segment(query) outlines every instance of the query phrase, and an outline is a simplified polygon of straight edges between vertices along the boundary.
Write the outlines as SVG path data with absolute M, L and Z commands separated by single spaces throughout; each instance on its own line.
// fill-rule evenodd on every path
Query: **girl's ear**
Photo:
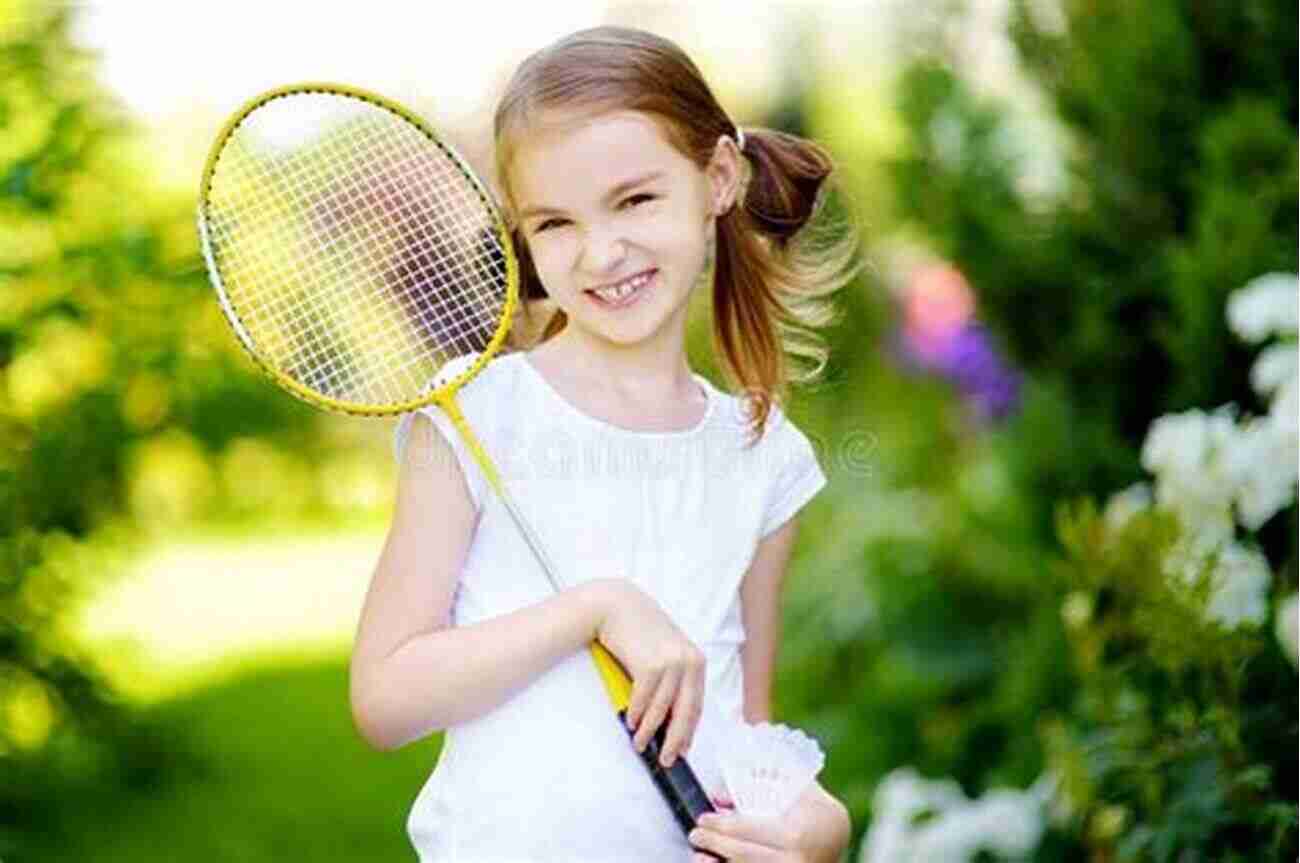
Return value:
M 745 176 L 745 161 L 739 150 L 734 139 L 723 134 L 718 140 L 705 171 L 710 183 L 711 202 L 711 213 L 715 216 L 723 216 L 735 204 L 742 188 Z

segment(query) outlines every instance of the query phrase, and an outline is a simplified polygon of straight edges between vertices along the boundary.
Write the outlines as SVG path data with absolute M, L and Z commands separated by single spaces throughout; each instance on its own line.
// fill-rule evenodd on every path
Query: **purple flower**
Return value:
M 1020 391 L 1020 375 L 1004 363 L 995 350 L 986 328 L 977 323 L 971 322 L 949 333 L 941 342 L 928 337 L 922 345 L 905 330 L 898 332 L 891 341 L 891 354 L 904 365 L 921 371 L 940 375 L 953 382 L 963 397 L 983 420 L 996 421 L 1007 417 L 1018 406 Z

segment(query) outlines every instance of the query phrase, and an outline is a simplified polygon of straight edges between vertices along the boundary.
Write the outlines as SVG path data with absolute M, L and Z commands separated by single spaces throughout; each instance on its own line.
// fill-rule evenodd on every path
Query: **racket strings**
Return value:
M 340 93 L 302 93 L 261 104 L 232 131 L 215 164 L 208 190 L 206 215 L 211 247 L 227 302 L 262 359 L 310 390 L 332 399 L 364 405 L 397 405 L 425 395 L 439 368 L 455 357 L 485 349 L 502 323 L 508 292 L 508 264 L 493 212 L 455 157 L 411 122 L 384 108 Z

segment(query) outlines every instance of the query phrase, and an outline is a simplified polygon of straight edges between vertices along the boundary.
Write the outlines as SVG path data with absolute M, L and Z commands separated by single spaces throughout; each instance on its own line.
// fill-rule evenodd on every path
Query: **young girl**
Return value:
M 691 845 L 732 861 L 838 861 L 851 833 L 846 809 L 817 784 L 781 821 L 749 818 L 727 808 L 714 754 L 726 740 L 706 739 L 711 715 L 767 721 L 777 640 L 780 586 L 796 532 L 795 514 L 827 482 L 809 442 L 778 405 L 790 377 L 787 353 L 823 363 L 826 353 L 811 328 L 829 322 L 828 295 L 851 277 L 852 237 L 813 251 L 800 229 L 817 210 L 830 159 L 813 143 L 767 129 L 741 129 L 724 113 L 691 61 L 671 42 L 642 31 L 605 27 L 574 34 L 530 57 L 514 74 L 495 116 L 498 182 L 521 263 L 523 298 L 552 307 L 537 343 L 495 356 L 460 393 L 461 406 L 567 586 L 556 595 L 446 416 L 434 406 L 403 417 L 395 441 L 401 468 L 393 523 L 363 608 L 351 667 L 352 713 L 365 740 L 385 751 L 445 729 L 439 762 L 411 808 L 407 829 L 421 861 L 664 861 L 704 859 Z M 666 729 L 665 764 L 684 756 L 721 809 L 685 838 L 636 754 L 663 724 Z M 687 313 L 697 288 L 711 296 L 715 345 L 738 398 L 691 371 L 685 348 Z M 633 682 L 627 731 L 619 726 L 587 648 L 597 638 L 620 660 Z

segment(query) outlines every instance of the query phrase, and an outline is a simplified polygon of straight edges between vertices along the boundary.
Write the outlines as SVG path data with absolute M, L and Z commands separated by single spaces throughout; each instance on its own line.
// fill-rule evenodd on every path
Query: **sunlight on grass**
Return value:
M 73 628 L 124 694 L 148 703 L 223 677 L 249 664 L 346 654 L 350 648 L 367 586 L 384 541 L 382 533 L 367 532 L 328 536 L 285 536 L 186 540 L 145 555 L 133 570 L 89 600 Z

